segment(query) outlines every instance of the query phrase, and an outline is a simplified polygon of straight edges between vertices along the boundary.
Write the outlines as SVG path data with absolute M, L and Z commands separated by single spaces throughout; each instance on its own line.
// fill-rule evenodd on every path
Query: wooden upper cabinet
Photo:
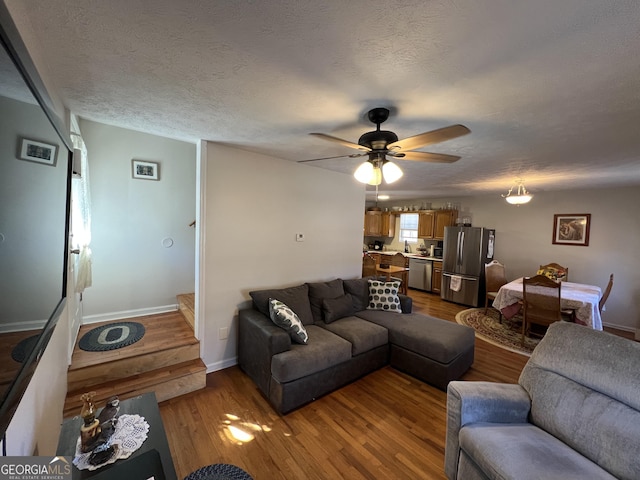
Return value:
M 418 237 L 422 238 L 442 240 L 444 237 L 444 231 L 445 227 L 454 225 L 458 212 L 455 210 L 433 210 L 429 211 L 421 211 L 419 214 Z
M 434 229 L 433 238 L 441 240 L 444 239 L 444 231 L 446 226 L 451 226 L 455 225 L 456 220 L 458 212 L 455 210 L 443 210 L 437 211 L 435 213 Z
M 395 216 L 389 212 L 373 211 L 366 211 L 364 218 L 364 236 L 374 236 L 395 237 Z
M 395 215 L 388 212 L 383 212 L 382 217 L 382 223 L 381 230 L 382 236 L 391 237 L 395 237 L 395 226 L 396 220 Z
M 378 211 L 366 211 L 364 219 L 364 236 L 381 236 L 382 228 L 382 212 Z
M 418 232 L 418 238 L 433 238 L 434 226 L 435 211 L 425 211 L 419 213 Z

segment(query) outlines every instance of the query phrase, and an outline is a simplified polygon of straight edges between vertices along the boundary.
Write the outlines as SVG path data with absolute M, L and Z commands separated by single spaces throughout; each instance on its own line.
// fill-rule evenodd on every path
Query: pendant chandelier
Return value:
M 517 184 L 511 187 L 506 195 L 501 196 L 509 203 L 515 205 L 519 205 L 528 203 L 533 197 L 526 189 L 521 179 Z M 517 187 L 517 194 L 512 194 L 513 189 Z

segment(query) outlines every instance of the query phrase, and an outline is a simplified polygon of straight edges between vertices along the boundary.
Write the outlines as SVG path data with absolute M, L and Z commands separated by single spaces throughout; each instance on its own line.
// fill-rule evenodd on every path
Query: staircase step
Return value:
M 199 359 L 200 355 L 200 345 L 194 338 L 192 343 L 186 344 L 136 356 L 122 358 L 81 368 L 69 369 L 67 376 L 68 391 L 82 390 L 87 391 L 92 390 L 92 386 L 114 381 L 121 378 L 125 378 L 188 361 Z
M 103 383 L 93 385 L 88 388 L 81 388 L 74 390 L 69 390 L 66 399 L 63 412 L 64 418 L 71 417 L 79 414 L 82 404 L 80 396 L 87 391 L 95 391 L 94 403 L 98 409 L 102 408 L 110 396 L 117 395 L 121 400 L 131 398 L 149 392 L 154 391 L 159 402 L 206 387 L 206 367 L 200 358 L 196 359 L 168 366 L 123 378 L 111 380 Z
M 195 293 L 189 293 L 187 294 L 181 294 L 177 295 L 178 304 L 178 308 L 193 331 L 194 331 L 195 327 Z

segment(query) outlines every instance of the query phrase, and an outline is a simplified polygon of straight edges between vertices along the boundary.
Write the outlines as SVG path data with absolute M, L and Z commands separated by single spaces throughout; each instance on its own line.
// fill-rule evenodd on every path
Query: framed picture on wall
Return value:
M 24 138 L 22 137 L 20 151 L 20 159 L 43 164 L 55 167 L 57 160 L 57 145 L 48 144 Z
M 553 240 L 552 243 L 564 245 L 589 246 L 590 220 L 591 214 L 554 214 Z
M 132 162 L 132 177 L 136 179 L 159 180 L 159 163 L 155 162 L 143 161 L 134 159 Z

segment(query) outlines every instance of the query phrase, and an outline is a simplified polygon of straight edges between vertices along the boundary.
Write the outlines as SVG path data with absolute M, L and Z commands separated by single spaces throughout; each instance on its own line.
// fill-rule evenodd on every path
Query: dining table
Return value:
M 602 320 L 599 309 L 599 301 L 602 295 L 602 291 L 600 287 L 592 285 L 563 281 L 561 281 L 561 310 L 573 310 L 575 322 L 592 328 L 596 330 L 603 330 Z M 518 278 L 500 287 L 492 306 L 497 309 L 508 319 L 514 317 L 520 310 L 523 297 L 523 278 Z
M 393 275 L 402 276 L 403 280 L 400 289 L 401 293 L 406 294 L 407 292 L 407 280 L 406 276 L 408 275 L 409 269 L 408 267 L 404 267 L 393 265 L 387 265 L 383 266 L 380 264 L 376 264 L 376 273 L 384 274 L 387 282 L 390 281 Z

